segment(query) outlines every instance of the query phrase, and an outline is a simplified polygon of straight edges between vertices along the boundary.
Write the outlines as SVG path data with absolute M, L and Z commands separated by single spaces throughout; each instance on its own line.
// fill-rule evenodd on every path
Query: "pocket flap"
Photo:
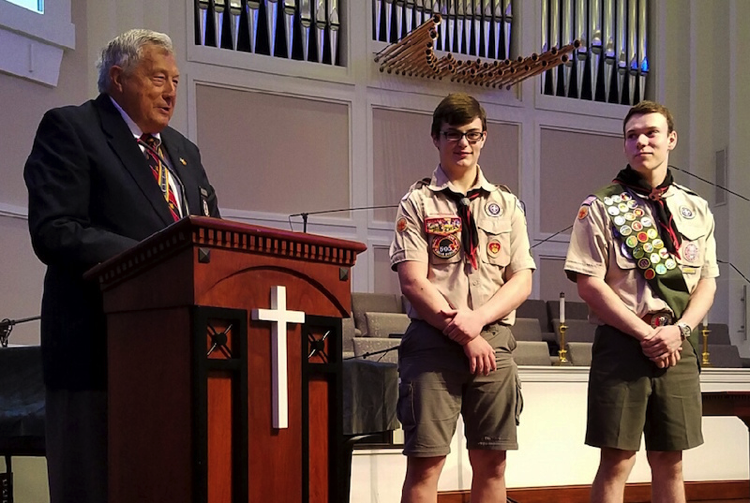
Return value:
M 498 234 L 509 233 L 511 232 L 511 226 L 509 221 L 505 219 L 491 218 L 486 218 L 477 222 L 477 227 L 489 234 L 498 235 Z

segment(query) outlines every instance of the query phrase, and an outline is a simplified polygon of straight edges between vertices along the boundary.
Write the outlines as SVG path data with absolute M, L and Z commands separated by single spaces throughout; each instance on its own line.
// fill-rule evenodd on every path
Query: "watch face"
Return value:
M 691 330 L 689 326 L 686 324 L 682 323 L 678 326 L 681 332 L 682 339 L 684 340 L 688 338 L 691 334 Z

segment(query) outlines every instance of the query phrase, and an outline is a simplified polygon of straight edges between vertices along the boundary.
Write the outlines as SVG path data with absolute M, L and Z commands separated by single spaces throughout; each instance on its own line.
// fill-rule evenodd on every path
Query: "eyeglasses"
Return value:
M 484 137 L 484 131 L 474 131 L 462 132 L 454 130 L 450 131 L 442 131 L 441 134 L 445 137 L 447 141 L 452 142 L 459 142 L 464 136 L 469 143 L 475 143 Z

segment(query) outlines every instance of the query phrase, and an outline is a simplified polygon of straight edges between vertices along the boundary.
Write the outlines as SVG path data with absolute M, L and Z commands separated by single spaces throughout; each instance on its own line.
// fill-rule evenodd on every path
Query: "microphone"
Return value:
M 313 215 L 328 214 L 340 212 L 364 210 L 381 209 L 397 208 L 399 204 L 392 204 L 390 205 L 369 206 L 361 207 L 354 207 L 334 209 L 330 209 L 308 212 L 301 212 L 288 215 L 288 219 L 291 231 L 295 231 L 292 224 L 292 217 L 302 217 L 303 221 L 303 232 L 306 233 L 307 231 L 308 216 Z
M 26 318 L 15 320 L 13 320 L 6 318 L 0 321 L 0 346 L 7 347 L 9 338 L 14 325 L 30 321 L 39 320 L 42 316 L 35 316 L 33 317 Z

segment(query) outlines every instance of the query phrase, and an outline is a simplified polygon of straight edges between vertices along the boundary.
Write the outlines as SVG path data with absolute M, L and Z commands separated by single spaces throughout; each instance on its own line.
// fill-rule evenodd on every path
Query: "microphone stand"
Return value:
M 669 165 L 668 167 L 697 179 L 712 186 L 717 187 L 729 193 L 746 201 L 750 202 L 750 198 L 738 193 L 731 190 L 723 186 L 710 181 L 703 178 L 688 171 L 679 168 L 673 165 Z
M 32 317 L 15 320 L 12 320 L 7 318 L 0 321 L 0 346 L 7 347 L 9 338 L 14 325 L 31 321 L 38 320 L 42 317 L 39 316 Z
M 398 350 L 398 346 L 393 346 L 393 347 L 381 350 L 370 352 L 366 352 L 362 355 L 349 357 L 343 360 L 362 359 L 367 359 L 368 357 L 380 354 L 385 354 L 394 350 Z
M 307 233 L 308 216 L 311 215 L 326 214 L 349 211 L 380 209 L 397 208 L 397 203 L 392 205 L 371 206 L 361 207 L 356 207 L 333 209 L 324 210 L 309 212 L 305 212 L 290 214 L 288 218 L 291 230 L 294 231 L 291 219 L 293 217 L 302 217 L 303 221 L 303 232 Z
M 539 241 L 533 245 L 530 246 L 530 250 L 550 240 L 560 234 L 572 228 L 574 226 L 572 225 L 571 225 L 559 231 L 558 231 L 544 239 L 540 240 L 536 240 Z

